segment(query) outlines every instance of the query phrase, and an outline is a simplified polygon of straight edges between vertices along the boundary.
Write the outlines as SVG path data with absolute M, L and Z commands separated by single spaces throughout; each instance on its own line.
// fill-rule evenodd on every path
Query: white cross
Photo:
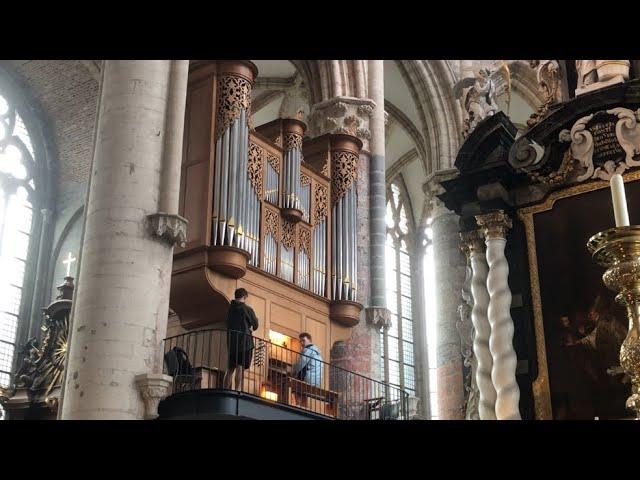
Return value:
M 69 277 L 70 275 L 71 264 L 76 261 L 76 258 L 72 256 L 72 252 L 68 252 L 67 258 L 61 262 L 66 265 L 66 277 Z

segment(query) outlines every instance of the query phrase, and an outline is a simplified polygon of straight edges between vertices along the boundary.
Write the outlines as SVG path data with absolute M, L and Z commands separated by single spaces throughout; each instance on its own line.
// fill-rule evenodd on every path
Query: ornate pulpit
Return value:
M 529 128 L 519 135 L 508 117 L 500 112 L 480 122 L 464 142 L 455 163 L 459 173 L 455 178 L 441 182 L 445 192 L 439 196 L 447 207 L 460 215 L 460 230 L 468 236 L 475 231 L 486 241 L 486 250 L 477 257 L 491 265 L 490 238 L 483 224 L 489 216 L 503 215 L 513 227 L 505 233 L 506 244 L 504 255 L 508 269 L 506 287 L 511 295 L 509 309 L 500 318 L 508 319 L 513 333 L 506 343 L 512 343 L 518 363 L 511 363 L 520 393 L 518 403 L 521 416 L 526 419 L 611 419 L 631 416 L 625 409 L 625 401 L 630 393 L 630 383 L 619 364 L 618 355 L 627 330 L 626 312 L 613 301 L 615 294 L 602 285 L 602 270 L 593 262 L 586 245 L 591 235 L 614 226 L 608 181 L 614 173 L 622 174 L 626 183 L 632 225 L 640 223 L 640 211 L 634 208 L 640 201 L 640 80 L 627 80 L 628 74 L 612 82 L 581 90 L 574 98 L 561 102 L 556 101 L 557 86 L 547 85 L 548 100 L 528 121 Z M 505 357 L 490 341 L 477 347 L 476 357 L 484 365 L 490 360 L 503 362 Z M 480 399 L 491 398 L 491 370 L 491 365 L 477 373 L 478 386 L 488 385 Z M 501 386 L 493 374 L 493 385 L 498 391 L 498 399 L 489 410 L 497 413 Z M 606 77 L 606 65 L 596 62 L 601 80 Z M 485 300 L 475 309 L 488 311 Z M 488 286 L 491 295 L 491 280 L 477 283 Z
M 42 327 L 42 342 L 35 338 L 29 339 L 18 352 L 21 362 L 13 378 L 11 387 L 2 393 L 0 398 L 8 420 L 30 419 L 41 420 L 52 420 L 56 419 L 66 357 L 69 332 L 69 318 L 71 310 L 74 287 L 72 277 L 66 276 L 63 283 L 57 287 L 59 294 L 54 302 L 43 309 L 44 319 Z

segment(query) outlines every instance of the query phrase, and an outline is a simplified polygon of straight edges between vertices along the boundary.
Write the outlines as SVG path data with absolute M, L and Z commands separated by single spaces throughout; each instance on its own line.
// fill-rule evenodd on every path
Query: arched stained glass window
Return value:
M 383 345 L 382 368 L 390 384 L 405 390 L 411 395 L 416 395 L 414 343 L 414 326 L 412 308 L 411 262 L 410 256 L 411 240 L 411 228 L 405 199 L 397 185 L 393 182 L 389 187 L 387 193 L 387 203 L 386 220 L 387 226 L 386 257 L 386 281 L 387 307 L 391 313 L 391 327 L 381 332 L 381 340 Z
M 24 289 L 25 275 L 32 231 L 36 167 L 33 147 L 26 126 L 18 111 L 0 91 L 0 280 L 0 387 L 9 386 L 18 328 L 22 316 L 21 308 L 25 294 Z

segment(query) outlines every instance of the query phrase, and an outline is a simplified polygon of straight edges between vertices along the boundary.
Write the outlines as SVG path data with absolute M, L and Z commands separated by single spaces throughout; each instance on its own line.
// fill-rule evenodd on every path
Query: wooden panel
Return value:
M 185 174 L 185 185 L 184 216 L 189 222 L 187 230 L 187 242 L 190 244 L 195 243 L 206 242 L 204 235 L 206 230 L 205 225 L 205 219 L 202 213 L 203 208 L 201 199 L 206 198 L 207 194 L 206 190 L 208 185 L 207 178 L 207 170 L 208 165 L 205 163 L 199 163 L 187 167 Z
M 279 326 L 287 328 L 295 332 L 300 332 L 302 325 L 302 314 L 298 311 L 286 307 L 276 301 L 271 301 L 270 308 L 270 316 L 272 328 L 277 330 L 278 329 L 272 326 L 277 323 Z M 282 333 L 290 334 L 284 331 Z
M 188 143 L 188 151 L 186 161 L 187 164 L 205 162 L 209 160 L 211 150 L 212 138 L 211 132 L 213 117 L 213 77 L 193 87 L 189 94 L 189 109 L 188 111 L 189 129 L 187 133 Z
M 209 221 L 211 206 L 213 167 L 213 136 L 215 77 L 213 75 L 198 81 L 189 81 L 186 110 L 183 156 L 181 179 L 181 189 L 179 213 L 189 221 L 187 232 L 187 243 L 184 249 L 178 246 L 175 250 L 176 254 L 203 245 L 208 245 L 210 225 Z
M 328 330 L 326 322 L 319 321 L 309 317 L 306 317 L 305 322 L 305 331 L 311 335 L 313 342 L 320 350 L 323 360 L 328 361 L 329 356 L 328 341 Z
M 266 327 L 266 323 L 267 301 L 265 297 L 260 295 L 262 292 L 254 290 L 250 295 L 247 301 L 248 304 L 253 308 L 258 319 L 259 328 L 252 335 L 262 338 L 267 338 L 267 334 L 268 330 Z

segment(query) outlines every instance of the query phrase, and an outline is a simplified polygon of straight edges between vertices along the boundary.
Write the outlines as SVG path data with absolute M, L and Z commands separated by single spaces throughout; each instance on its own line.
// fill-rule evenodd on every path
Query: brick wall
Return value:
M 99 88 L 97 81 L 83 64 L 77 60 L 25 60 L 8 62 L 28 90 L 31 97 L 39 103 L 46 117 L 44 121 L 48 122 L 48 126 L 54 137 L 53 142 L 55 146 L 59 172 L 57 182 L 58 188 L 64 190 L 64 183 L 84 183 L 88 181 L 91 158 L 93 150 L 93 134 Z

